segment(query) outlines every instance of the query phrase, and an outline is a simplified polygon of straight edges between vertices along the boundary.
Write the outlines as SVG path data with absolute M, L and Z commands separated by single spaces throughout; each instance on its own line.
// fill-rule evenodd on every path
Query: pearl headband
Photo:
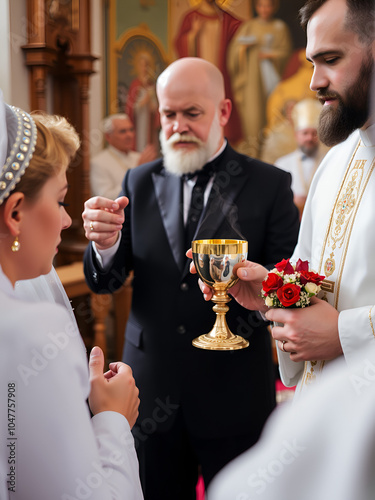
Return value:
M 7 157 L 0 173 L 0 206 L 9 195 L 21 178 L 28 166 L 34 152 L 37 136 L 37 131 L 35 123 L 31 116 L 27 113 L 20 109 L 0 102 L 0 104 L 3 108 L 0 115 L 0 130 L 3 129 L 1 144 L 2 149 L 0 156 L 2 160 L 6 154 Z M 7 149 L 5 153 L 5 145 L 4 136 L 7 136 Z

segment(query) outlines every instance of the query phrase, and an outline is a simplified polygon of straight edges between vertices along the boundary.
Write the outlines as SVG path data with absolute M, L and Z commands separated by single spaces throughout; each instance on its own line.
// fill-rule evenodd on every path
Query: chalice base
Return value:
M 202 335 L 196 338 L 192 342 L 193 346 L 203 349 L 208 350 L 226 351 L 227 350 L 237 350 L 245 348 L 249 346 L 249 342 L 240 336 L 235 335 L 230 332 L 230 336 L 227 338 L 218 338 L 211 334 L 211 331 L 210 333 Z

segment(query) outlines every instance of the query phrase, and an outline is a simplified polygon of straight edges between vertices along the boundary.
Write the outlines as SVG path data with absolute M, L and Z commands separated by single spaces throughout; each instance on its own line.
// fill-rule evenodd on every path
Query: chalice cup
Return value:
M 246 260 L 247 256 L 248 242 L 243 240 L 227 239 L 205 239 L 192 241 L 193 260 L 199 277 L 209 286 L 213 288 L 213 295 L 211 300 L 215 303 L 213 310 L 216 314 L 216 321 L 211 331 L 194 339 L 192 343 L 195 347 L 208 350 L 236 350 L 248 347 L 249 342 L 242 337 L 234 334 L 230 331 L 226 321 L 226 314 L 229 309 L 227 304 L 231 299 L 226 292 L 239 280 L 232 271 L 235 265 Z

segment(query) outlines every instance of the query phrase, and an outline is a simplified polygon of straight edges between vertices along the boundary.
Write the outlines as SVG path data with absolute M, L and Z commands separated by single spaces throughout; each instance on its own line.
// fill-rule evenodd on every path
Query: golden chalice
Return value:
M 216 304 L 212 307 L 216 315 L 216 320 L 212 330 L 208 333 L 200 336 L 193 340 L 192 344 L 196 347 L 209 350 L 235 350 L 244 348 L 248 346 L 249 342 L 240 336 L 232 334 L 228 326 L 226 320 L 226 313 L 229 309 L 227 303 L 231 300 L 226 291 L 236 283 L 238 279 L 233 273 L 233 269 L 235 265 L 246 260 L 247 256 L 248 242 L 243 240 L 227 239 L 206 239 L 204 240 L 196 240 L 192 242 L 193 259 L 197 272 L 202 280 L 208 285 L 213 288 L 213 296 L 211 300 Z

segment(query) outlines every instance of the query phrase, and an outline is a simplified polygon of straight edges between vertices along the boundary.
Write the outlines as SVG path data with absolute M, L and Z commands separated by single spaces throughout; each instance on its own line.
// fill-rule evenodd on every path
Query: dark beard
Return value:
M 342 142 L 355 130 L 362 127 L 366 122 L 369 116 L 369 100 L 371 79 L 373 64 L 371 57 L 363 63 L 358 80 L 347 90 L 345 98 L 345 103 L 340 95 L 334 92 L 324 89 L 317 92 L 317 97 L 321 99 L 322 97 L 329 96 L 337 98 L 338 102 L 336 110 L 330 106 L 323 107 L 319 120 L 318 134 L 321 141 L 326 145 L 330 147 Z

